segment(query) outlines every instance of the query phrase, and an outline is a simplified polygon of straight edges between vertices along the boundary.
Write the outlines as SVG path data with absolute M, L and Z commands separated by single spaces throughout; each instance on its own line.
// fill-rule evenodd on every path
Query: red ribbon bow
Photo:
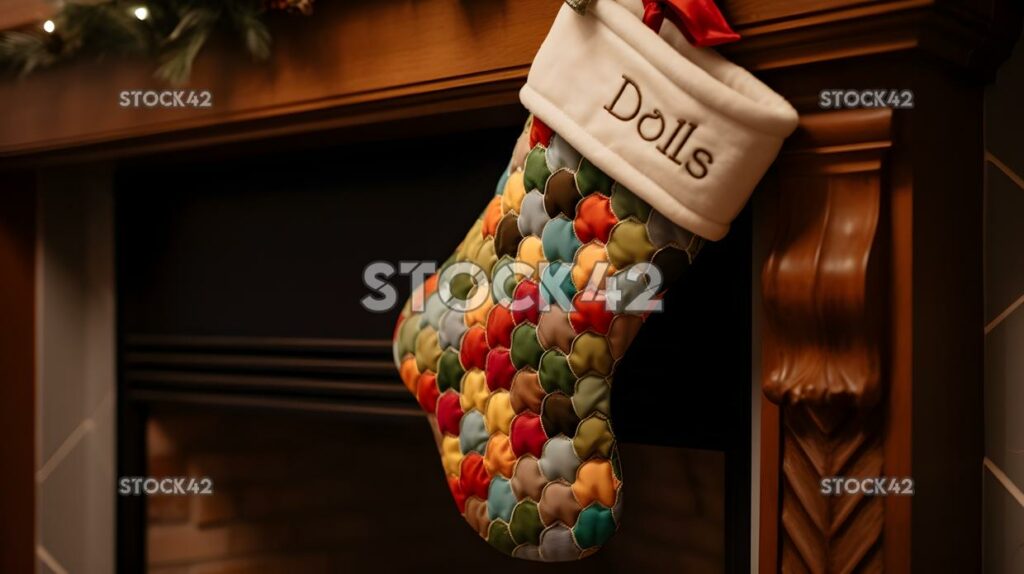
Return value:
M 732 30 L 713 0 L 643 0 L 644 8 L 643 23 L 655 31 L 659 31 L 664 19 L 668 18 L 682 33 L 690 43 L 696 46 L 713 46 L 739 40 L 740 36 Z

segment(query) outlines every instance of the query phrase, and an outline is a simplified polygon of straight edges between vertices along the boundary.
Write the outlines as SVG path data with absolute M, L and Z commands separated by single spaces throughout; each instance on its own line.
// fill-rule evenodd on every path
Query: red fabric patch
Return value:
M 541 457 L 543 447 L 548 438 L 543 430 L 540 417 L 533 412 L 525 411 L 516 416 L 511 423 L 510 438 L 512 449 L 517 457 L 532 453 L 537 459 Z
M 539 144 L 545 147 L 549 147 L 550 141 L 553 134 L 553 130 L 545 124 L 536 116 L 534 116 L 531 126 L 530 137 L 530 148 L 532 149 L 535 145 Z
M 537 324 L 539 317 L 539 305 L 540 297 L 538 284 L 532 280 L 523 280 L 517 286 L 514 292 L 512 306 L 511 310 L 513 321 L 517 324 L 527 321 L 535 325 Z
M 616 316 L 605 308 L 606 303 L 604 297 L 592 293 L 578 292 L 573 299 L 574 311 L 570 313 L 570 322 L 575 332 L 579 334 L 589 329 L 601 335 L 607 335 L 612 319 Z M 591 301 L 584 301 L 584 296 L 592 297 Z
M 618 221 L 611 208 L 610 198 L 600 193 L 593 193 L 581 201 L 577 207 L 577 215 L 574 221 L 574 231 L 581 242 L 585 244 L 595 239 L 603 243 L 607 243 L 611 229 Z
M 466 496 L 461 487 L 459 478 L 454 476 L 448 476 L 447 479 L 450 490 L 460 513 L 464 513 L 465 511 Z
M 479 453 L 471 452 L 462 459 L 459 480 L 461 489 L 465 497 L 475 496 L 483 500 L 487 500 L 488 489 L 491 478 L 487 472 L 484 465 L 484 459 Z
M 485 367 L 487 354 L 489 350 L 486 339 L 486 332 L 484 328 L 478 325 L 467 330 L 462 339 L 460 353 L 460 361 L 464 369 L 468 371 L 474 368 L 483 370 Z
M 505 348 L 497 348 L 490 351 L 487 357 L 486 374 L 486 382 L 489 390 L 494 391 L 500 389 L 510 389 L 512 379 L 518 370 L 512 363 L 509 350 Z
M 459 434 L 459 423 L 464 413 L 461 407 L 459 395 L 454 390 L 449 390 L 442 394 L 437 402 L 436 412 L 438 425 L 440 432 L 458 436 Z
M 435 412 L 438 398 L 440 394 L 436 382 L 436 377 L 434 373 L 427 371 L 419 375 L 417 383 L 417 399 L 422 409 L 426 412 L 431 414 Z
M 499 304 L 492 307 L 486 321 L 486 326 L 487 340 L 489 347 L 493 349 L 499 347 L 511 347 L 511 333 L 515 326 L 511 312 L 503 305 Z

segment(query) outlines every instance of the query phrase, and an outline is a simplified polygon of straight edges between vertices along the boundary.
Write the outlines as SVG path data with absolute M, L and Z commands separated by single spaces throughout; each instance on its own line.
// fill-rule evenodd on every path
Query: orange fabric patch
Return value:
M 409 356 L 402 361 L 400 369 L 400 376 L 404 384 L 411 394 L 416 395 L 417 386 L 416 384 L 419 377 L 420 373 L 416 365 L 415 357 Z
M 425 279 L 423 284 L 424 292 L 424 301 L 437 291 L 439 275 L 437 272 Z
M 574 221 L 574 230 L 582 243 L 587 243 L 595 239 L 603 243 L 607 243 L 610 231 L 618 221 L 611 208 L 611 203 L 608 197 L 599 193 L 594 193 L 580 202 L 577 208 L 577 216 Z
M 596 500 L 606 507 L 614 507 L 616 490 L 618 486 L 618 481 L 614 476 L 611 463 L 607 460 L 590 460 L 579 467 L 576 480 L 571 487 L 581 507 L 586 507 Z
M 585 291 L 592 278 L 595 267 L 599 262 L 608 262 L 608 257 L 603 244 L 594 242 L 584 245 L 577 251 L 575 264 L 572 269 L 572 280 L 578 291 Z M 605 272 L 599 279 L 598 287 L 603 288 L 605 278 L 613 274 L 615 270 L 614 265 L 608 264 Z
M 436 376 L 431 372 L 428 371 L 421 374 L 417 383 L 417 390 L 416 395 L 421 408 L 426 412 L 431 414 L 435 413 L 437 401 L 440 395 L 436 382 Z
M 495 433 L 490 439 L 486 447 L 484 464 L 487 471 L 491 476 L 500 475 L 506 478 L 511 478 L 517 458 L 512 450 L 511 444 L 508 436 L 502 433 Z
M 494 237 L 499 223 L 502 217 L 502 200 L 501 196 L 495 196 L 486 207 L 483 220 L 483 224 L 481 229 L 483 237 Z
M 476 325 L 483 325 L 486 321 L 487 315 L 494 304 L 489 295 L 485 302 L 479 306 L 464 313 L 464 322 L 468 327 L 472 327 Z

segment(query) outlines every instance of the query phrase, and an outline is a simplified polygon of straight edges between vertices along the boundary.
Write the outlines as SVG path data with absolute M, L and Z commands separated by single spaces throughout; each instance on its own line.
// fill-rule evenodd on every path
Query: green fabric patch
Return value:
M 543 522 L 541 520 L 537 503 L 531 500 L 526 500 L 519 503 L 513 511 L 511 519 L 509 523 L 509 529 L 513 540 L 519 544 L 538 544 L 540 535 L 544 528 Z
M 498 283 L 497 279 L 502 269 L 510 265 L 514 262 L 514 258 L 509 256 L 502 256 L 494 266 L 490 276 L 492 301 L 496 302 L 507 301 L 512 301 L 515 288 L 518 283 L 515 273 L 507 272 L 503 286 Z
M 613 213 L 617 216 L 619 220 L 623 220 L 631 216 L 635 217 L 642 222 L 646 222 L 649 218 L 651 211 L 651 207 L 645 202 L 634 194 L 629 190 L 620 184 L 616 183 L 611 195 L 611 206 Z
M 584 549 L 602 545 L 614 534 L 616 526 L 611 509 L 595 503 L 582 511 L 573 530 L 576 540 L 580 547 Z
M 578 457 L 582 460 L 588 459 L 596 454 L 603 458 L 608 458 L 615 443 L 615 439 L 607 420 L 597 415 L 593 415 L 584 420 L 579 424 L 573 442 L 574 449 Z
M 449 389 L 453 389 L 458 392 L 461 392 L 461 380 L 465 372 L 461 365 L 459 357 L 459 353 L 450 348 L 443 352 L 439 361 L 437 374 L 436 378 L 439 392 L 442 393 Z
M 611 230 L 606 248 L 610 262 L 618 269 L 624 269 L 632 264 L 650 261 L 654 254 L 655 248 L 648 238 L 646 226 L 632 218 L 618 222 Z
M 573 404 L 576 414 L 582 418 L 586 417 L 592 413 L 598 412 L 609 418 L 610 414 L 610 386 L 603 377 L 587 376 L 580 379 L 576 384 L 575 394 L 573 396 Z
M 517 545 L 511 535 L 508 525 L 504 521 L 498 520 L 491 523 L 487 537 L 487 542 L 500 551 L 505 554 L 510 555 Z
M 528 323 L 521 323 L 513 329 L 512 336 L 510 354 L 511 361 L 517 369 L 521 369 L 527 366 L 533 367 L 535 369 L 539 368 L 540 359 L 544 351 L 538 339 L 536 332 L 536 328 Z
M 524 172 L 524 185 L 527 193 L 535 189 L 540 191 L 544 191 L 547 180 L 550 175 L 550 171 L 547 165 L 545 157 L 545 148 L 538 144 L 530 152 L 526 160 Z
M 622 481 L 622 477 L 620 459 L 617 448 L 613 448 L 612 453 L 610 459 L 612 465 L 613 475 L 617 480 Z
M 580 167 L 575 176 L 577 188 L 584 197 L 595 192 L 600 192 L 608 195 L 613 183 L 610 178 L 585 158 L 581 162 Z
M 539 382 L 546 393 L 561 391 L 567 395 L 572 394 L 576 378 L 569 366 L 567 357 L 558 349 L 549 349 L 542 355 L 538 372 Z

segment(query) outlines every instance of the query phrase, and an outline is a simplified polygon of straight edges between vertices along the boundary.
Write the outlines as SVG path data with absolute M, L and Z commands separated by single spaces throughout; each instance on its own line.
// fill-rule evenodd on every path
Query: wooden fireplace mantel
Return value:
M 271 21 L 275 52 L 266 64 L 251 63 L 226 39 L 218 39 L 200 56 L 187 89 L 211 91 L 214 105 L 208 109 L 130 109 L 118 107 L 120 91 L 168 88 L 151 77 L 151 62 L 124 61 L 86 62 L 46 70 L 20 80 L 0 80 L 0 99 L 5 105 L 5 121 L 0 124 L 0 167 L 30 161 L 77 161 L 105 159 L 339 129 L 456 111 L 516 105 L 518 89 L 561 1 L 552 0 L 468 2 L 461 0 L 407 0 L 391 2 L 320 2 L 313 17 L 279 15 Z M 939 57 L 962 69 L 989 74 L 1015 39 L 1018 23 L 1002 0 L 971 0 L 940 2 L 925 0 L 802 0 L 796 1 L 732 0 L 719 3 L 745 41 L 723 48 L 728 55 L 751 70 L 797 70 L 813 64 L 847 61 L 873 55 L 911 52 Z M 815 94 L 782 89 L 801 109 L 813 105 Z M 24 25 L 23 18 L 9 23 Z
M 759 259 L 762 322 L 760 378 L 763 384 L 759 561 L 760 572 L 973 572 L 980 569 L 982 306 L 981 276 L 982 90 L 1020 33 L 1021 9 L 1009 0 L 723 0 L 718 3 L 745 40 L 722 49 L 731 58 L 758 73 L 802 112 L 801 125 L 755 197 L 755 223 L 767 242 Z M 398 0 L 385 2 L 319 2 L 314 18 L 282 17 L 274 20 L 275 55 L 267 65 L 251 64 L 226 45 L 216 44 L 200 57 L 189 88 L 212 90 L 214 105 L 210 110 L 128 110 L 117 107 L 120 90 L 164 88 L 150 79 L 150 66 L 140 61 L 73 64 L 0 85 L 5 121 L 0 124 L 0 170 L 17 170 L 50 163 L 99 161 L 233 143 L 283 141 L 288 135 L 345 133 L 348 138 L 371 137 L 370 126 L 465 112 L 515 109 L 518 89 L 560 0 Z M 823 88 L 881 88 L 913 90 L 915 109 L 826 111 L 817 106 Z M 917 491 L 913 497 L 823 497 L 817 490 L 819 480 L 831 476 L 913 477 Z

